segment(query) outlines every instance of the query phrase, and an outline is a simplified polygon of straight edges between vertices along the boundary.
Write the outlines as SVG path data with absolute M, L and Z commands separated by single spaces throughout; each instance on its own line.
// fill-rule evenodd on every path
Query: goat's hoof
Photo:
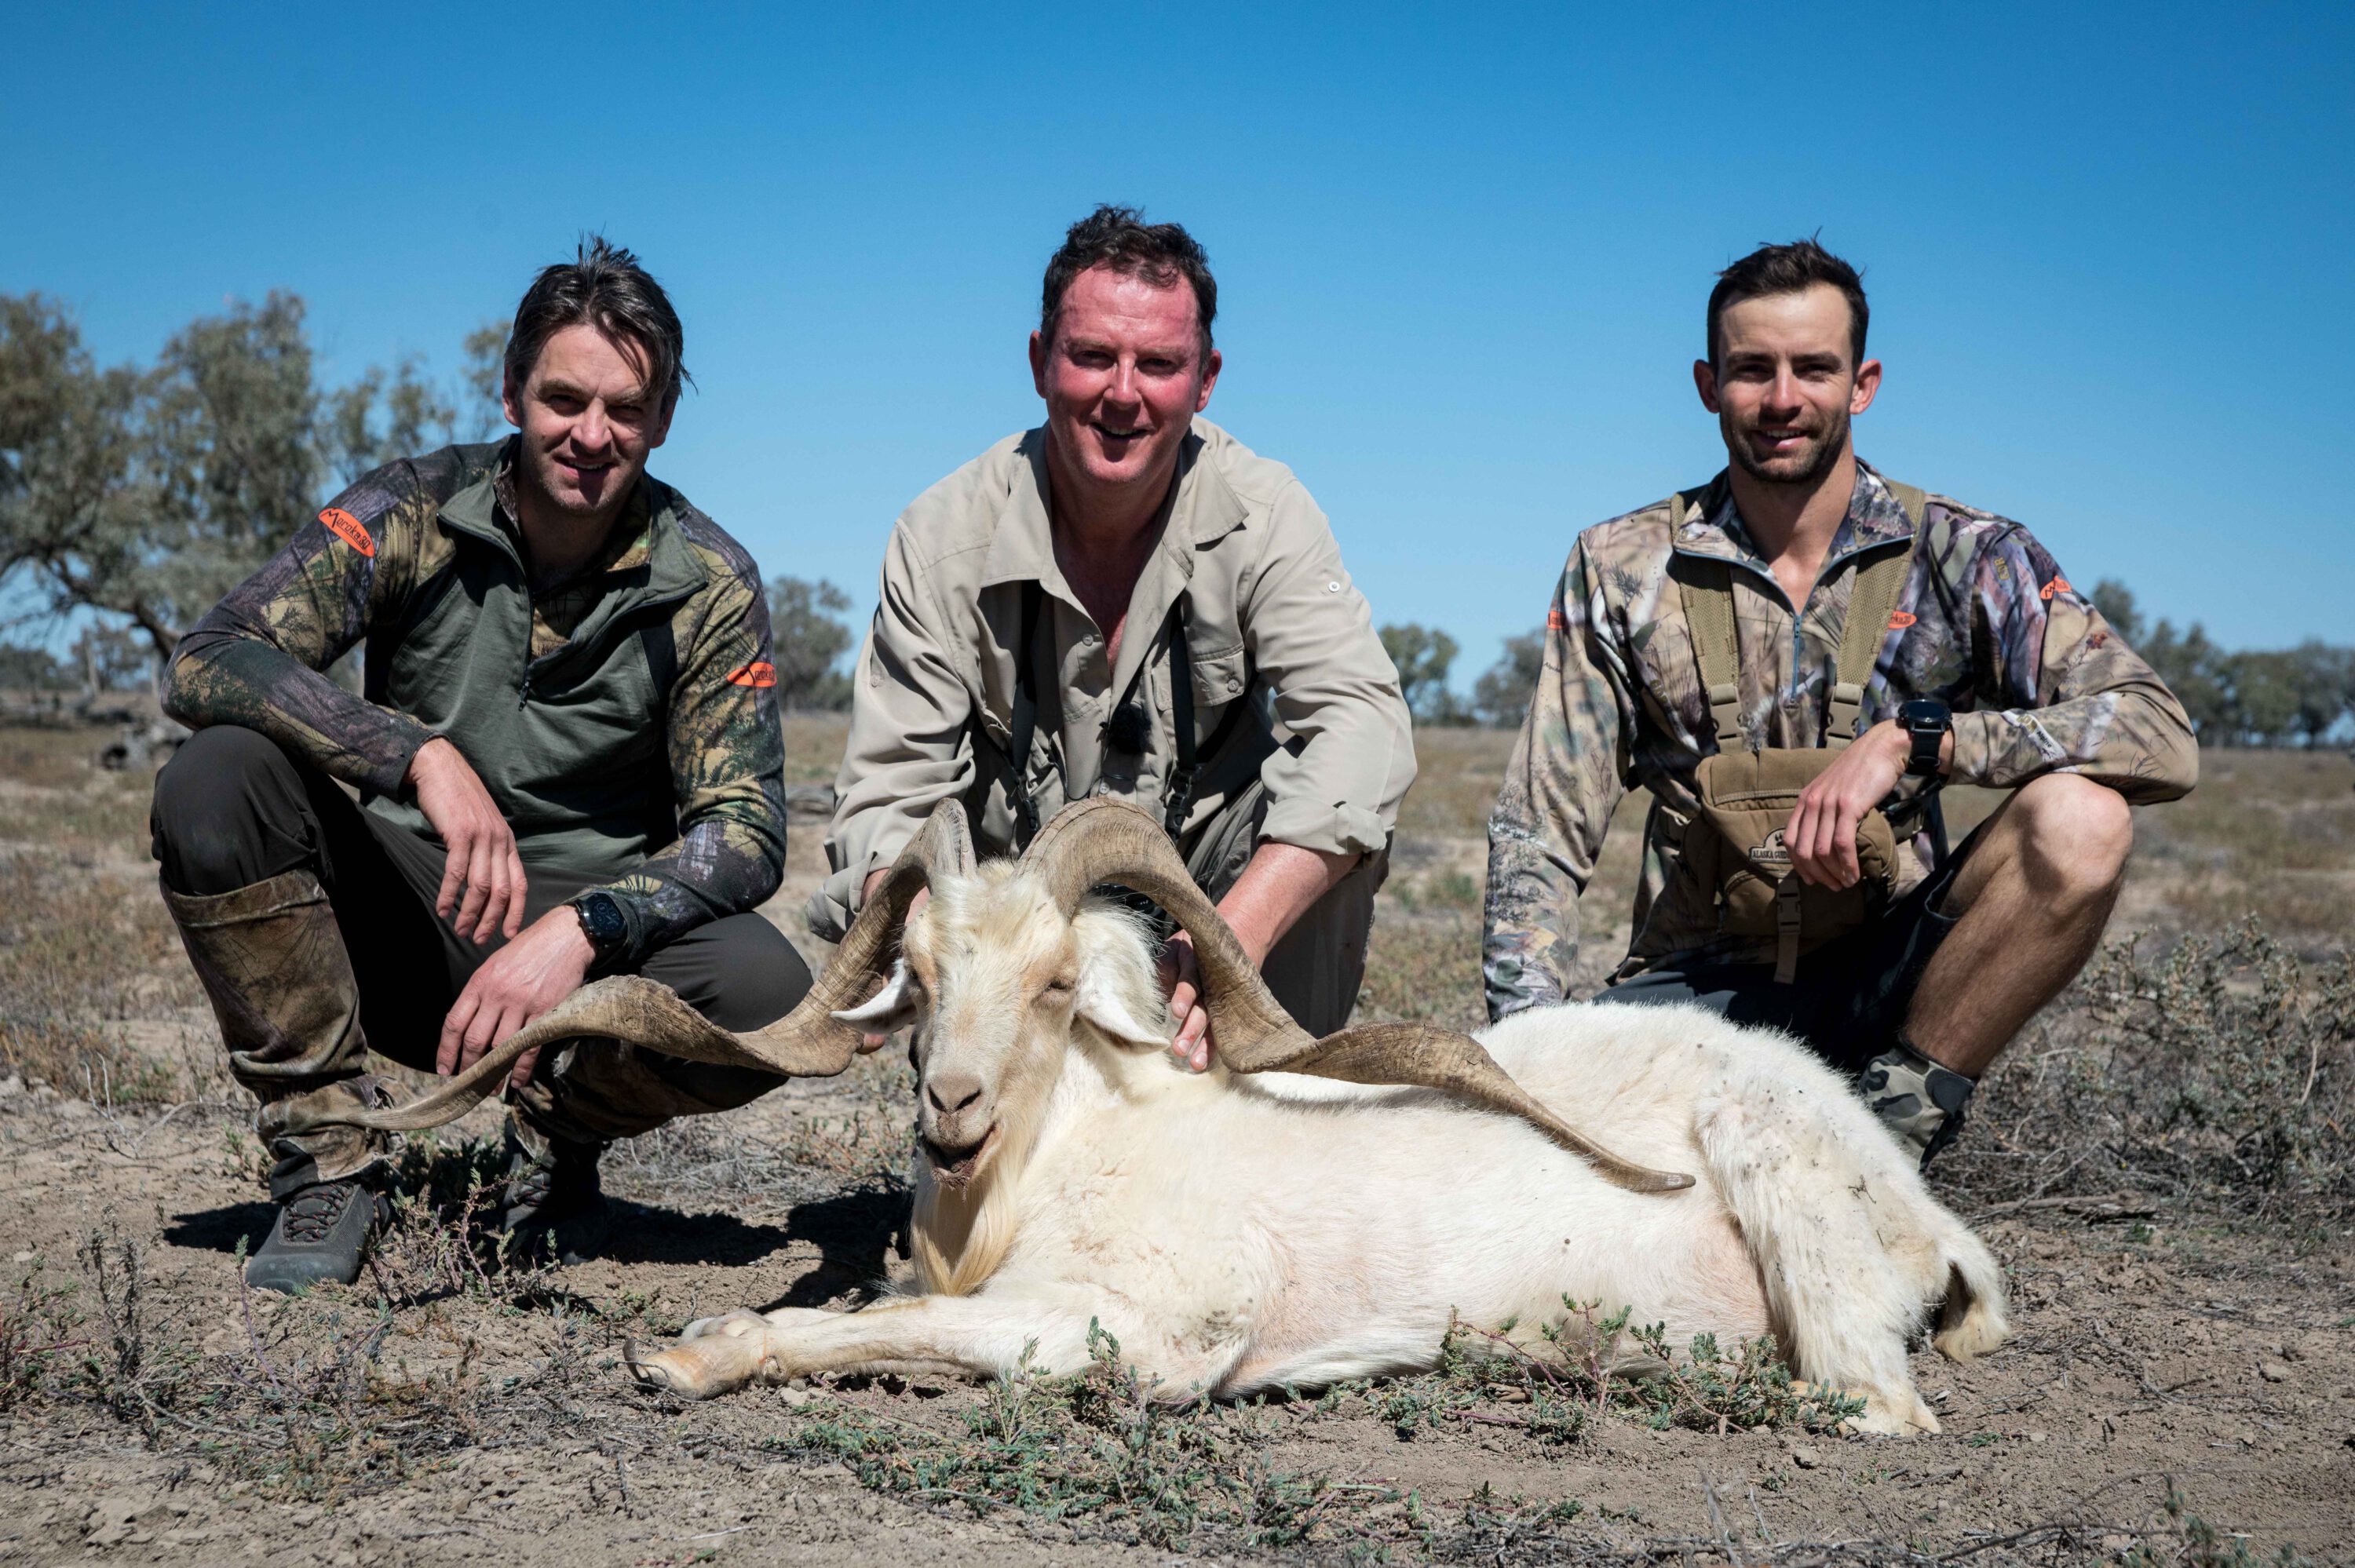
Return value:
M 1791 1385 L 1793 1393 L 1804 1401 L 1828 1404 L 1838 1400 L 1863 1400 L 1864 1409 L 1823 1429 L 1839 1436 L 1911 1436 L 1935 1434 L 1943 1430 L 1937 1417 L 1910 1387 L 1892 1396 L 1871 1391 L 1859 1392 L 1831 1388 L 1817 1383 L 1794 1379 Z
M 742 1386 L 759 1375 L 764 1344 L 742 1333 L 721 1330 L 686 1340 L 658 1353 L 642 1356 L 634 1343 L 624 1346 L 624 1361 L 632 1375 L 644 1386 L 658 1389 L 689 1399 L 709 1399 Z

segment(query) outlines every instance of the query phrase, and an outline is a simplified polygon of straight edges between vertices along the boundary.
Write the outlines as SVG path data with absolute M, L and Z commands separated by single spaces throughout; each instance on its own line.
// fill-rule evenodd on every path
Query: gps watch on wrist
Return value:
M 628 940 L 629 930 L 627 920 L 618 902 L 608 893 L 593 889 L 569 901 L 595 955 L 592 969 L 601 970 L 620 952 Z
M 1934 698 L 1915 698 L 1900 705 L 1895 722 L 1911 739 L 1905 772 L 1907 776 L 1935 779 L 1939 777 L 1942 746 L 1951 728 L 1951 714 L 1947 705 Z

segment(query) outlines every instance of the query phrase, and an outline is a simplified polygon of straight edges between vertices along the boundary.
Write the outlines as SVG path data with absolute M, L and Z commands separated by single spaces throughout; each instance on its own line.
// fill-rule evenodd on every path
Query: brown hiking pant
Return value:
M 157 777 L 151 824 L 163 885 L 182 926 L 270 919 L 282 926 L 293 946 L 314 949 L 338 938 L 358 992 L 357 1022 L 331 1018 L 334 1001 L 304 995 L 299 977 L 329 969 L 324 952 L 287 952 L 267 977 L 205 975 L 223 1021 L 233 1074 L 267 1103 L 317 1093 L 349 1099 L 369 1048 L 416 1070 L 432 1073 L 442 1020 L 469 979 L 506 940 L 497 933 L 481 948 L 457 934 L 433 910 L 446 860 L 442 846 L 366 812 L 333 781 L 254 730 L 221 725 L 197 732 Z M 681 1116 L 732 1109 L 784 1081 L 756 1070 L 685 1062 L 598 1040 L 583 1040 L 543 1058 L 517 1105 L 539 1132 L 584 1143 L 635 1135 Z M 745 913 L 702 925 L 650 955 L 637 972 L 667 985 L 715 1023 L 742 1033 L 783 1017 L 809 989 L 810 973 L 784 935 L 762 916 Z M 527 923 L 602 879 L 531 865 L 525 913 Z M 323 890 L 333 921 L 314 907 Z

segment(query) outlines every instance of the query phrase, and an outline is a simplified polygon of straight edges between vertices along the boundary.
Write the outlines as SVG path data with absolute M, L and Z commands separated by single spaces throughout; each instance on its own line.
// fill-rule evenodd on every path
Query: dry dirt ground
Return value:
M 88 766 L 102 736 L 0 729 L 0 1562 L 655 1563 L 1212 1562 L 1260 1556 L 1620 1563 L 2355 1561 L 2355 1263 L 2348 1245 L 2348 991 L 2328 989 L 2355 895 L 2355 773 L 2339 756 L 2214 756 L 2192 801 L 2141 813 L 2141 853 L 2117 926 L 2208 965 L 2126 967 L 2037 1025 L 1984 1093 L 1981 1122 L 1936 1179 L 2009 1269 L 2018 1338 L 1978 1365 L 1914 1360 L 1947 1430 L 1908 1441 L 1855 1439 L 1809 1424 L 1765 1365 L 1687 1365 L 1668 1381 L 1608 1390 L 1481 1356 L 1474 1340 L 1440 1374 L 1244 1408 L 1157 1415 L 1128 1399 L 1114 1354 L 1081 1381 L 935 1388 L 890 1380 L 753 1391 L 702 1406 L 637 1390 L 616 1369 L 622 1346 L 738 1304 L 853 1305 L 892 1268 L 908 1079 L 888 1053 L 834 1082 L 796 1082 L 735 1116 L 666 1130 L 607 1158 L 622 1215 L 609 1258 L 559 1272 L 498 1266 L 468 1208 L 494 1165 L 495 1107 L 405 1151 L 400 1219 L 369 1277 L 299 1300 L 245 1294 L 239 1259 L 269 1222 L 240 1097 L 218 1071 L 213 1029 L 157 906 L 144 844 L 144 783 Z M 1379 925 L 1368 1012 L 1473 1021 L 1483 815 L 1509 736 L 1444 731 L 1428 737 Z M 1623 943 L 1636 821 L 1624 817 L 1588 910 L 1593 955 Z M 820 831 L 800 826 L 773 918 L 803 942 L 798 904 L 821 871 Z M 826 777 L 841 731 L 794 721 L 795 779 Z M 2222 935 L 2252 908 L 2271 935 Z

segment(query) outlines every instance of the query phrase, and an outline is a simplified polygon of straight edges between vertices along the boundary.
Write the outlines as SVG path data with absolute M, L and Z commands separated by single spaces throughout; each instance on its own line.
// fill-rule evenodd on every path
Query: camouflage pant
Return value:
M 165 895 L 220 1019 L 233 1074 L 264 1102 L 261 1128 L 271 1135 L 273 1107 L 315 1094 L 341 1102 L 375 1094 L 363 1071 L 368 1049 L 419 1071 L 432 1072 L 442 1019 L 465 983 L 506 938 L 476 948 L 433 913 L 445 858 L 441 846 L 364 811 L 337 785 L 252 730 L 218 726 L 194 735 L 157 779 L 151 824 Z M 586 1039 L 546 1057 L 516 1105 L 540 1133 L 585 1143 L 634 1135 L 681 1116 L 740 1107 L 783 1080 L 757 1071 L 689 1063 Z M 806 992 L 811 977 L 792 946 L 768 920 L 748 913 L 706 924 L 651 955 L 638 972 L 662 981 L 722 1027 L 748 1032 L 781 1018 Z M 368 1164 L 380 1146 L 355 1129 L 336 1128 L 293 1139 L 315 1158 L 316 1175 L 336 1176 Z M 547 866 L 528 867 L 527 923 L 596 880 Z M 290 1173 L 272 1185 L 297 1185 L 315 1173 L 281 1151 Z

